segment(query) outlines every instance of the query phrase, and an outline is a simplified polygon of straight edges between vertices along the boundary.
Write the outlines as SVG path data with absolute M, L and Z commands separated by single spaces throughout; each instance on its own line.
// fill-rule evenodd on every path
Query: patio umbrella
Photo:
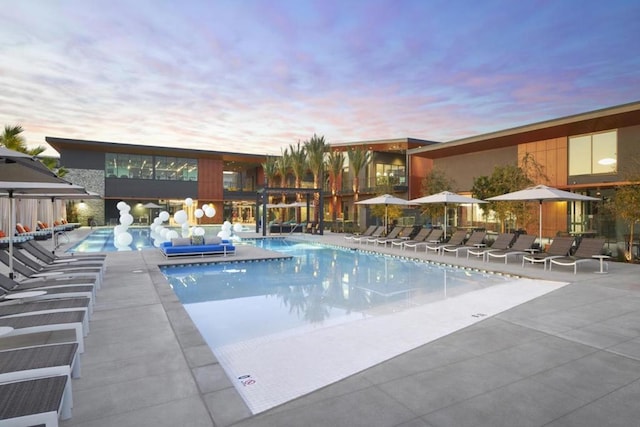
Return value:
M 446 240 L 447 222 L 447 204 L 451 203 L 456 204 L 465 204 L 488 203 L 482 200 L 447 191 L 443 191 L 435 194 L 411 200 L 411 203 L 416 204 L 444 203 L 444 237 Z
M 385 205 L 385 219 L 384 224 L 386 229 L 388 222 L 388 205 L 398 205 L 405 206 L 415 204 L 404 199 L 399 198 L 388 194 L 384 194 L 373 198 L 355 202 L 355 204 L 370 205 Z
M 543 185 L 538 185 L 529 188 L 489 198 L 486 200 L 497 201 L 539 201 L 539 233 L 540 243 L 542 243 L 542 203 L 545 201 L 597 201 L 601 199 L 574 193 Z

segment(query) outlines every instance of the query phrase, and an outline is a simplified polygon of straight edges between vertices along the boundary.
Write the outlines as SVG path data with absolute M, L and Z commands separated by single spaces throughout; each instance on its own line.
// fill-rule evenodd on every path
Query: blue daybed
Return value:
M 225 256 L 228 254 L 235 254 L 235 247 L 230 240 L 224 240 L 219 237 L 205 237 L 202 244 L 194 244 L 190 238 L 174 238 L 169 242 L 164 242 L 160 244 L 160 249 L 165 257 L 180 256 L 191 256 L 195 255 L 200 256 L 221 254 Z

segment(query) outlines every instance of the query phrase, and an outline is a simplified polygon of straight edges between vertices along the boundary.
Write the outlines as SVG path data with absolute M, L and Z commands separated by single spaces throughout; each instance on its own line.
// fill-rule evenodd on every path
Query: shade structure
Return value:
M 406 206 L 415 204 L 407 200 L 403 199 L 388 194 L 384 194 L 373 198 L 355 202 L 355 204 L 370 205 L 385 205 L 385 215 L 384 224 L 386 228 L 388 221 L 388 205 L 397 205 Z
M 444 204 L 444 237 L 446 240 L 447 224 L 447 204 L 465 204 L 488 203 L 483 200 L 458 194 L 450 191 L 444 191 L 442 192 L 411 200 L 411 203 L 416 204 L 429 204 L 440 203 Z
M 43 182 L 29 181 L 0 181 L 0 197 L 9 197 L 9 228 L 8 233 L 11 237 L 16 227 L 16 215 L 15 200 L 17 197 L 24 198 L 50 198 L 51 194 L 66 195 L 82 193 L 86 193 L 83 187 L 69 183 L 53 174 L 53 177 L 37 167 L 30 171 L 23 171 L 19 173 L 21 177 L 27 177 L 33 179 L 38 176 L 47 181 Z M 14 278 L 13 265 L 13 238 L 9 237 L 9 277 Z M 4 168 L 7 164 L 3 164 L 0 168 L 0 176 Z M 31 169 L 31 165 L 27 164 L 25 167 Z M 8 164 L 16 164 L 17 162 Z
M 529 187 L 525 189 L 489 198 L 486 200 L 495 201 L 539 201 L 539 237 L 541 243 L 542 241 L 542 203 L 545 201 L 596 201 L 601 200 L 597 198 L 574 193 L 543 185 L 536 185 L 538 186 Z

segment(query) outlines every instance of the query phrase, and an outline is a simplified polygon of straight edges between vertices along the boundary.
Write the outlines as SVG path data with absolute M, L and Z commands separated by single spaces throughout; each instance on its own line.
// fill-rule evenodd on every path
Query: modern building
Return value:
M 543 237 L 554 237 L 558 232 L 599 234 L 621 241 L 627 227 L 604 209 L 604 203 L 612 197 L 617 187 L 626 184 L 628 172 L 639 167 L 640 151 L 640 102 L 637 102 L 447 142 L 438 142 L 411 138 L 365 141 L 329 145 L 333 151 L 347 151 L 356 147 L 371 152 L 371 161 L 358 175 L 360 201 L 386 191 L 408 199 L 422 196 L 422 180 L 430 171 L 437 169 L 456 181 L 457 192 L 470 194 L 476 178 L 491 175 L 496 166 L 521 163 L 524 157 L 532 158 L 544 173 L 543 184 L 600 198 L 602 202 L 544 203 Z M 68 179 L 104 196 L 104 200 L 75 204 L 77 219 L 82 223 L 115 224 L 118 218 L 117 202 L 124 199 L 132 205 L 134 218 L 141 223 L 148 222 L 153 212 L 143 206 L 148 203 L 154 203 L 171 212 L 182 208 L 186 196 L 215 207 L 216 215 L 212 218 L 203 218 L 200 222 L 219 223 L 225 221 L 256 223 L 256 194 L 266 183 L 262 166 L 267 157 L 261 155 L 159 147 L 47 137 L 46 141 L 60 153 L 60 163 L 69 170 Z M 354 216 L 354 209 L 358 209 L 360 227 L 373 222 L 370 209 L 354 204 L 354 175 L 346 155 L 341 177 L 335 183 L 328 177 L 323 177 L 324 205 L 323 219 L 329 222 L 335 217 L 338 223 L 328 223 L 333 229 L 347 228 Z M 489 220 L 480 208 L 461 207 L 447 215 L 459 226 L 487 226 Z M 537 233 L 537 221 L 526 224 L 516 224 L 531 233 Z M 307 174 L 302 187 L 310 188 L 313 184 L 312 174 Z M 288 174 L 284 181 L 287 187 L 293 187 L 293 174 Z
M 156 205 L 172 213 L 183 208 L 184 200 L 189 197 L 197 201 L 199 206 L 206 204 L 213 206 L 216 213 L 211 219 L 205 216 L 199 219 L 199 223 L 220 223 L 226 220 L 255 222 L 255 194 L 264 181 L 261 164 L 265 156 L 247 154 L 127 144 L 47 137 L 45 141 L 60 153 L 60 163 L 69 171 L 65 178 L 103 196 L 103 200 L 81 201 L 73 204 L 73 209 L 67 211 L 67 215 L 76 216 L 77 221 L 86 224 L 118 224 L 119 212 L 116 206 L 119 201 L 126 201 L 132 208 L 131 213 L 139 224 L 147 224 L 157 212 L 147 206 Z M 190 223 L 197 223 L 192 216 Z
M 621 241 L 624 233 L 629 229 L 603 208 L 604 203 L 612 197 L 617 187 L 627 184 L 627 175 L 633 171 L 640 172 L 640 102 L 636 102 L 491 133 L 408 150 L 409 163 L 408 178 L 411 199 L 420 197 L 420 183 L 423 177 L 435 168 L 454 179 L 460 192 L 470 192 L 477 177 L 490 176 L 496 166 L 510 164 L 519 165 L 525 156 L 530 156 L 543 170 L 546 182 L 535 182 L 599 198 L 602 202 L 571 202 L 543 204 L 543 237 L 554 237 L 558 232 L 579 233 L 593 233 Z M 485 220 L 477 213 L 473 218 L 468 211 L 464 218 L 472 225 Z M 529 233 L 537 234 L 537 222 L 526 225 Z

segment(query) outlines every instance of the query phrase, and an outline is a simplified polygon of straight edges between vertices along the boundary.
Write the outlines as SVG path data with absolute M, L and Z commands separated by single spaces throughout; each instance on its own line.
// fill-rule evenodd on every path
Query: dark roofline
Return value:
M 226 160 L 250 159 L 264 161 L 265 155 L 250 154 L 231 152 L 226 152 L 181 148 L 133 144 L 86 140 L 63 138 L 46 136 L 44 140 L 57 151 L 62 148 L 71 148 L 94 151 L 141 154 L 147 154 L 168 155 L 180 157 L 214 158 Z
M 640 124 L 640 101 L 621 105 L 539 122 L 498 131 L 408 150 L 407 154 L 412 155 L 426 154 L 424 157 L 436 158 L 473 151 L 479 151 L 510 146 L 528 142 L 570 135 L 575 135 Z

